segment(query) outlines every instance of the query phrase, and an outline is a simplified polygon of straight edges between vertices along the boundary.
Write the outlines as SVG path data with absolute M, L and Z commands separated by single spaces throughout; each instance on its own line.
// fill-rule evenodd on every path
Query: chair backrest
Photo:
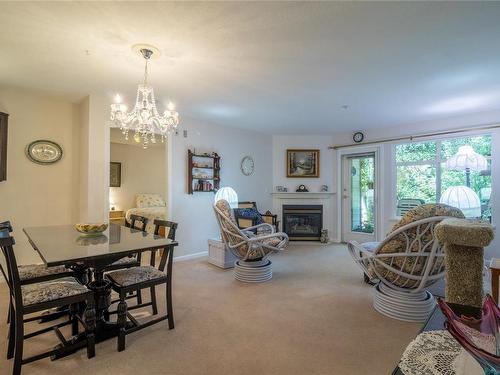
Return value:
M 248 246 L 246 242 L 248 238 L 238 227 L 232 214 L 232 211 L 227 201 L 223 200 L 220 200 L 215 203 L 214 208 L 215 213 L 221 232 L 222 241 L 231 249 L 236 249 L 238 254 L 241 256 L 246 253 Z
M 0 227 L 0 246 L 1 252 L 0 261 L 0 265 L 2 269 L 2 273 L 6 280 L 8 286 L 14 309 L 22 308 L 22 297 L 20 277 L 19 276 L 17 262 L 14 253 L 13 246 L 15 243 L 14 238 L 9 234 L 12 230 L 9 223 L 7 227 L 4 222 L 0 224 L 4 225 Z
M 154 222 L 154 234 L 159 236 L 159 232 L 161 227 L 165 228 L 165 232 L 168 228 L 168 233 L 166 234 L 166 238 L 171 239 L 169 240 L 175 241 L 176 232 L 178 225 L 178 223 L 170 221 L 155 219 Z
M 138 229 L 144 231 L 146 231 L 146 227 L 149 220 L 148 218 L 138 215 L 132 214 L 130 216 L 130 227 L 134 229 Z M 141 228 L 139 228 L 135 225 L 140 224 L 141 226 Z
M 238 202 L 238 208 L 257 208 L 256 203 L 257 202 L 245 201 L 243 202 Z

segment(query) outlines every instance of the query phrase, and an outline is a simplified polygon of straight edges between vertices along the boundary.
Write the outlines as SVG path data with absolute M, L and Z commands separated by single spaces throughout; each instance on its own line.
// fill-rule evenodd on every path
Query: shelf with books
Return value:
M 214 152 L 212 153 L 197 154 L 188 149 L 188 194 L 192 194 L 195 192 L 216 192 L 220 186 L 220 158 L 218 154 Z

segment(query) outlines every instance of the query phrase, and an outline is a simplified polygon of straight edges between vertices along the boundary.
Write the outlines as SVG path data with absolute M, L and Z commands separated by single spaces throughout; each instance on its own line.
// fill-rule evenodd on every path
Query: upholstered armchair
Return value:
M 257 208 L 256 202 L 252 202 L 238 202 L 238 207 L 233 210 L 236 222 L 239 228 L 247 230 L 248 228 L 264 223 L 271 224 L 277 232 L 279 223 L 276 215 L 272 214 L 269 210 L 265 213 L 260 213 Z
M 375 283 L 374 308 L 381 313 L 389 317 L 405 321 L 425 321 L 435 305 L 434 297 L 426 288 L 443 278 L 445 274 L 444 253 L 442 245 L 435 236 L 434 230 L 436 225 L 444 219 L 449 217 L 464 218 L 463 214 L 459 209 L 443 204 L 426 204 L 417 207 L 407 212 L 382 242 L 370 242 L 362 244 L 352 241 L 348 243 L 348 248 L 355 261 L 371 281 Z
M 272 278 L 272 272 L 271 261 L 265 258 L 270 254 L 281 250 L 285 248 L 288 242 L 288 236 L 284 233 L 276 233 L 274 226 L 264 223 L 249 227 L 244 230 L 240 229 L 237 224 L 232 211 L 227 201 L 222 199 L 216 202 L 214 206 L 215 215 L 220 228 L 222 240 L 234 255 L 240 259 L 235 265 L 235 279 L 246 282 L 261 282 L 266 281 Z

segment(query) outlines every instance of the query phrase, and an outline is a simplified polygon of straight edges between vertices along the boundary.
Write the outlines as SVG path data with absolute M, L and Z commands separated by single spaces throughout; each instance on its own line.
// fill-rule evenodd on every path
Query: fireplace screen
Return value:
M 319 241 L 321 236 L 323 211 L 322 205 L 283 205 L 283 230 L 288 235 L 290 240 L 302 240 Z

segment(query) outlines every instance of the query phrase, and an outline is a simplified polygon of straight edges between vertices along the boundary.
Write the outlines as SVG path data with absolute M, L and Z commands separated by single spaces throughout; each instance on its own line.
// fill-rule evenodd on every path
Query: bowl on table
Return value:
M 79 224 L 75 224 L 75 229 L 83 235 L 88 236 L 97 236 L 102 235 L 103 232 L 107 229 L 108 225 L 107 223 L 77 223 Z

